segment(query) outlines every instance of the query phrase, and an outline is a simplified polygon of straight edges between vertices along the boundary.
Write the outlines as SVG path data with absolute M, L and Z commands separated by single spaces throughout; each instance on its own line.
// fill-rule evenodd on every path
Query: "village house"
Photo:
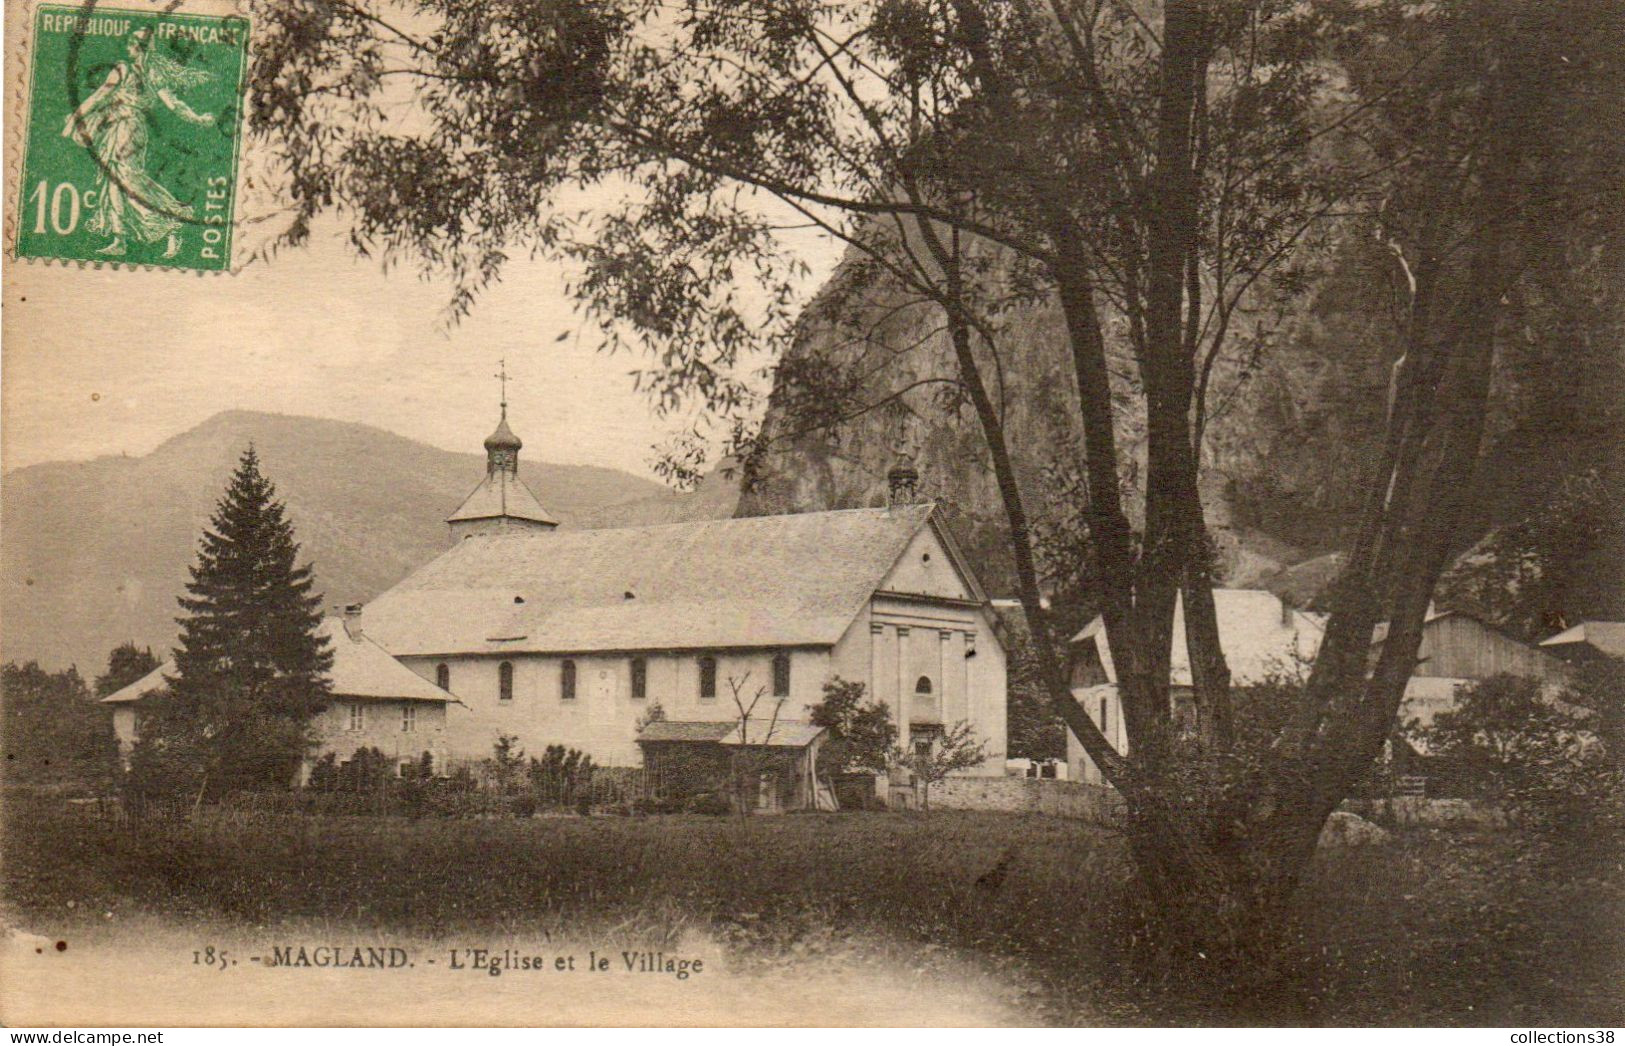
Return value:
M 456 697 L 401 665 L 393 656 L 357 632 L 353 623 L 329 616 L 318 627 L 334 657 L 329 676 L 333 701 L 312 723 L 317 741 L 315 757 L 331 753 L 345 759 L 360 748 L 374 747 L 398 763 L 420 760 L 427 751 L 435 765 L 443 765 L 447 754 L 443 744 L 448 706 L 457 705 Z M 114 731 L 125 763 L 139 735 L 142 702 L 163 687 L 175 670 L 174 662 L 166 662 L 150 674 L 101 700 L 112 709 Z
M 1297 609 L 1267 590 L 1215 589 L 1213 594 L 1220 638 L 1234 686 L 1257 685 L 1274 676 L 1293 677 L 1318 651 L 1325 616 Z M 1102 619 L 1099 615 L 1071 639 L 1071 690 L 1118 752 L 1128 752 L 1128 742 L 1117 688 L 1115 666 Z M 1169 676 L 1176 719 L 1189 717 L 1192 687 L 1182 603 L 1175 603 Z M 1074 735 L 1067 733 L 1069 778 L 1091 784 L 1103 784 L 1103 778 Z
M 1554 691 L 1568 681 L 1568 666 L 1550 653 L 1509 636 L 1470 615 L 1454 611 L 1430 612 L 1426 619 L 1416 667 L 1406 689 L 1398 719 L 1428 726 L 1439 712 L 1453 707 L 1459 687 L 1500 673 L 1539 679 Z M 1312 664 L 1323 634 L 1325 615 L 1297 609 L 1268 590 L 1215 589 L 1213 593 L 1221 645 L 1235 686 L 1257 685 L 1273 678 L 1296 678 Z M 1119 752 L 1128 751 L 1113 663 L 1102 620 L 1099 616 L 1072 638 L 1072 691 Z M 1170 676 L 1175 720 L 1188 721 L 1192 684 L 1181 603 L 1175 603 Z M 1074 737 L 1068 734 L 1068 761 L 1074 779 L 1099 784 L 1102 776 Z M 1387 635 L 1387 624 L 1380 624 L 1373 633 L 1371 657 L 1375 660 Z
M 1552 697 L 1570 681 L 1570 670 L 1562 660 L 1542 648 L 1529 645 L 1464 612 L 1430 610 L 1424 622 L 1422 638 L 1399 718 L 1402 723 L 1414 720 L 1418 726 L 1429 727 L 1439 713 L 1454 707 L 1456 691 L 1464 685 L 1502 674 L 1539 680 Z M 1372 658 L 1374 664 L 1387 634 L 1387 624 L 1379 624 L 1373 633 Z

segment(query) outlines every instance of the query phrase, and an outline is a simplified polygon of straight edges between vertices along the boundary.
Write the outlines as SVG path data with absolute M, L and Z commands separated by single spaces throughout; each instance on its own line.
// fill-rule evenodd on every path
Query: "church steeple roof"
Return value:
M 524 443 L 509 427 L 507 413 L 505 363 L 499 375 L 503 390 L 499 423 L 491 435 L 483 442 L 487 457 L 486 477 L 469 495 L 447 522 L 452 525 L 454 536 L 507 528 L 552 529 L 558 522 L 550 516 L 518 476 L 518 454 Z
M 502 415 L 498 425 L 491 435 L 485 439 L 484 446 L 488 453 L 500 449 L 510 449 L 516 452 L 521 449 L 523 445 L 522 441 L 509 427 L 504 403 Z
M 552 527 L 558 522 L 542 507 L 534 495 L 516 476 L 499 469 L 489 474 L 470 494 L 459 508 L 447 519 L 448 523 L 470 522 L 478 520 L 510 520 Z

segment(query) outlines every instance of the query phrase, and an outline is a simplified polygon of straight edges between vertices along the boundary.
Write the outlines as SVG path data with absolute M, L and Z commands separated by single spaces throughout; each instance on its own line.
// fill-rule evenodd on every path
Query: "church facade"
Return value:
M 498 736 L 513 735 L 528 753 L 556 743 L 582 750 L 601 765 L 639 765 L 638 729 L 656 707 L 668 722 L 737 725 L 745 708 L 754 730 L 799 731 L 831 679 L 862 682 L 871 698 L 890 706 L 903 745 L 923 745 L 957 722 L 968 721 L 989 752 L 980 773 L 1001 774 L 1006 746 L 1006 654 L 991 603 L 930 504 L 909 504 L 908 470 L 894 470 L 894 498 L 886 507 L 596 530 L 562 529 L 518 476 L 520 441 L 508 426 L 505 417 L 487 442 L 487 475 L 449 520 L 451 548 L 364 606 L 350 608 L 346 623 L 430 684 L 452 695 L 433 754 L 452 763 L 488 757 Z

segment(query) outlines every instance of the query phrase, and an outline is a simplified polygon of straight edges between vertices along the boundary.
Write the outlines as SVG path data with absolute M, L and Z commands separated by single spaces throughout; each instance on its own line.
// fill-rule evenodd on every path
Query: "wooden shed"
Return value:
M 823 728 L 801 721 L 754 719 L 746 721 L 702 722 L 657 721 L 646 724 L 638 736 L 650 793 L 656 798 L 681 802 L 706 794 L 720 795 L 737 808 L 740 794 L 748 788 L 753 812 L 778 812 L 819 808 L 819 792 L 815 771 L 818 750 L 827 732 Z M 754 778 L 754 784 L 741 787 L 741 774 Z
M 1523 642 L 1463 612 L 1445 611 L 1432 614 L 1426 620 L 1413 678 L 1438 678 L 1462 680 L 1480 680 L 1501 674 L 1537 679 L 1547 684 L 1562 685 L 1569 680 L 1569 668 L 1561 659 L 1537 647 Z M 1373 661 L 1378 656 L 1387 634 L 1385 623 L 1375 630 L 1372 646 Z

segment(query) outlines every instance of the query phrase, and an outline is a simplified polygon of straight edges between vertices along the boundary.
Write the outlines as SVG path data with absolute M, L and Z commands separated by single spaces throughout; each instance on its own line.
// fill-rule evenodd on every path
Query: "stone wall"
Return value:
M 1115 824 L 1120 816 L 1122 802 L 1113 789 L 1078 782 L 1003 776 L 1004 777 L 951 777 L 930 788 L 929 802 L 932 808 L 948 809 L 991 810 L 1014 813 L 1030 813 L 1074 818 L 1100 824 Z M 911 789 L 894 787 L 892 791 L 893 805 L 917 807 L 919 802 Z
M 931 787 L 929 801 L 933 809 L 987 810 L 1069 817 L 1105 825 L 1117 825 L 1122 815 L 1122 800 L 1113 788 L 1080 782 L 1018 777 L 967 776 L 949 778 Z M 1384 827 L 1498 827 L 1507 825 L 1506 815 L 1497 805 L 1479 800 L 1400 797 L 1389 799 L 1344 801 L 1341 808 Z M 890 788 L 890 806 L 913 810 L 921 805 L 918 787 L 894 783 Z
M 1505 811 L 1495 803 L 1473 799 L 1430 798 L 1407 796 L 1382 799 L 1354 799 L 1345 801 L 1341 808 L 1381 825 L 1396 827 L 1505 827 L 1508 822 Z

